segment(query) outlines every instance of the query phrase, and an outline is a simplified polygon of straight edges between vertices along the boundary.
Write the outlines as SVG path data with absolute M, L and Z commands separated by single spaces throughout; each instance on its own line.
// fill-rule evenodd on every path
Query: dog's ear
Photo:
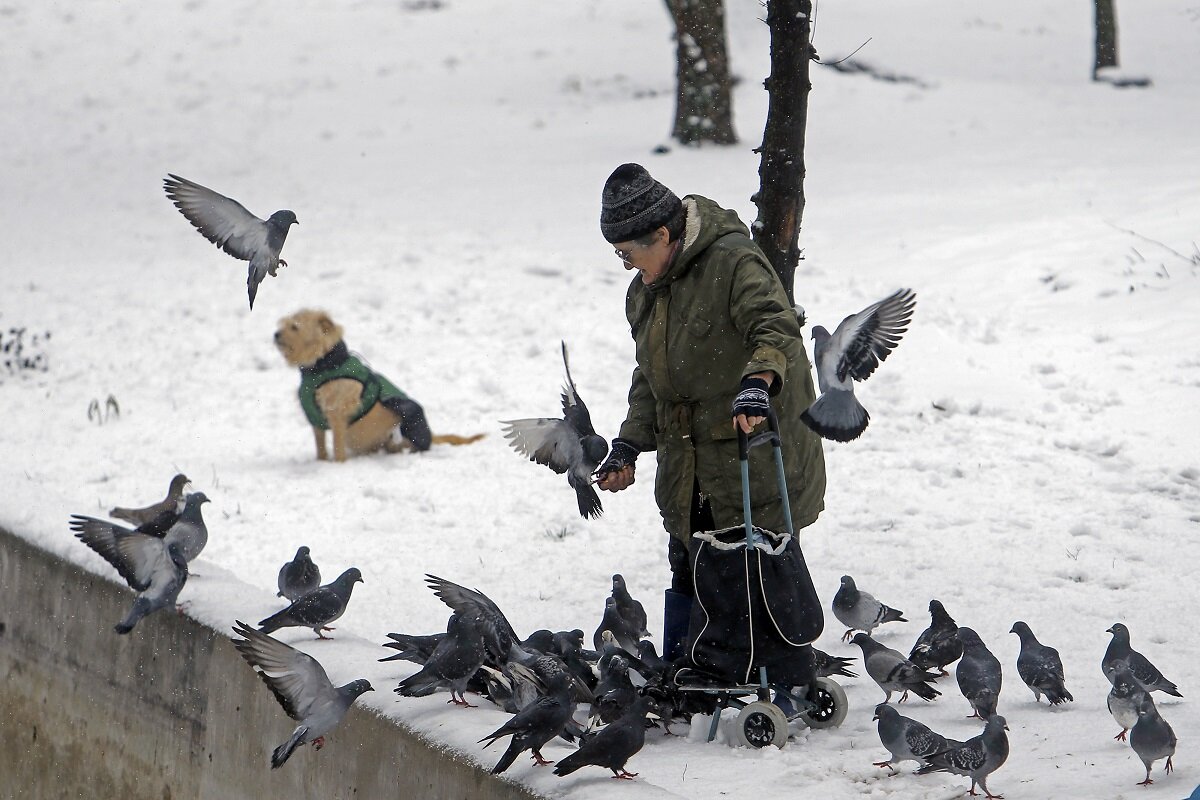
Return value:
M 327 335 L 335 331 L 337 327 L 327 312 L 317 312 L 315 320 L 319 330 L 322 334 Z

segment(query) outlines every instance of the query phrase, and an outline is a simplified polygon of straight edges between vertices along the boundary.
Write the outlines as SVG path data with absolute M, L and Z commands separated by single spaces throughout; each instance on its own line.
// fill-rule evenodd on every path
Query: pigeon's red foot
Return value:
M 532 757 L 536 765 L 540 766 L 544 766 L 554 764 L 555 762 L 551 760 L 544 759 L 539 753 L 533 751 Z
M 325 740 L 323 736 L 313 739 L 312 744 L 315 750 L 321 750 L 325 744 Z
M 1148 777 L 1143 781 L 1135 785 L 1144 786 L 1148 786 L 1153 784 L 1155 782 L 1150 778 Z
M 1165 766 L 1165 774 L 1169 774 L 1173 771 L 1172 756 L 1168 756 Z
M 622 769 L 622 770 L 615 772 L 613 778 L 616 779 L 632 780 L 638 776 L 638 773 L 632 773 Z
M 459 698 L 452 692 L 451 699 L 446 702 L 467 708 L 475 708 L 477 706 L 468 702 L 465 697 Z
M 892 765 L 890 761 L 884 761 L 880 762 L 873 762 L 874 766 L 882 768 L 887 768 L 891 770 Z
M 1114 737 L 1112 737 L 1116 740 L 1123 741 L 1127 741 L 1127 736 L 1128 730 L 1124 729 Z
M 842 635 L 842 642 L 848 642 L 852 637 L 853 633 L 853 629 L 849 629 Z

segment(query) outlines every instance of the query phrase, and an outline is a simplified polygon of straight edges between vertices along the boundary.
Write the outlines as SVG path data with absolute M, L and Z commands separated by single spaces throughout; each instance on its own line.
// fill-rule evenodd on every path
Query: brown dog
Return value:
M 299 394 L 302 408 L 313 429 L 318 460 L 328 460 L 325 431 L 332 431 L 334 461 L 343 461 L 349 456 L 381 450 L 396 452 L 409 449 L 423 451 L 435 443 L 466 444 L 477 440 L 483 436 L 432 435 L 420 406 L 384 377 L 373 371 L 348 351 L 343 340 L 343 330 L 325 311 L 305 309 L 280 320 L 273 340 L 288 364 L 300 368 L 301 380 Z

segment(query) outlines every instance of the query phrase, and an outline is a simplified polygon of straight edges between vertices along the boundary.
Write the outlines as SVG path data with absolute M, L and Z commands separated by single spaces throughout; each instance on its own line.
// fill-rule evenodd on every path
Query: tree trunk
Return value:
M 760 154 L 760 189 L 753 198 L 758 208 L 758 217 L 753 226 L 754 239 L 767 256 L 781 279 L 790 301 L 794 303 L 794 274 L 801 255 L 799 236 L 805 201 L 803 183 L 805 175 L 804 148 L 810 83 L 809 68 L 812 52 L 810 40 L 812 0 L 770 0 L 767 4 L 767 23 L 770 30 L 771 72 L 764 84 L 770 97 L 762 147 L 755 151 Z
M 1117 38 L 1117 30 L 1115 14 L 1115 0 L 1094 0 L 1095 18 L 1095 38 L 1094 61 L 1092 73 L 1092 81 L 1098 80 L 1099 70 L 1106 67 L 1118 67 Z
M 675 24 L 677 76 L 677 102 L 672 137 L 684 145 L 697 145 L 701 143 L 734 144 L 737 140 L 732 121 L 731 88 L 725 37 L 724 0 L 665 0 Z

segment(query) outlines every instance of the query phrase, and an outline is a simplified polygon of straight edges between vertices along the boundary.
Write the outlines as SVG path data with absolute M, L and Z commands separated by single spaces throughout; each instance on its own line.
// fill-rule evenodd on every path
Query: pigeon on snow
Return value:
M 91 518 L 72 516 L 71 527 L 77 537 L 111 564 L 133 589 L 139 593 L 126 616 L 114 627 L 118 634 L 128 634 L 142 618 L 162 608 L 173 607 L 188 577 L 188 567 L 178 543 L 168 542 L 161 538 L 129 530 Z
M 176 474 L 171 480 L 167 494 L 163 500 L 143 508 L 128 508 L 116 507 L 110 510 L 109 516 L 137 525 L 141 525 L 153 520 L 161 514 L 169 511 L 178 514 L 182 509 L 184 490 L 189 481 L 186 475 Z
M 202 492 L 186 494 L 183 510 L 177 513 L 174 509 L 163 511 L 152 520 L 132 530 L 107 521 L 81 515 L 72 515 L 71 527 L 77 534 L 85 532 L 92 541 L 108 541 L 134 533 L 161 539 L 166 546 L 175 545 L 183 559 L 190 563 L 202 551 L 208 540 L 207 528 L 202 517 L 201 505 L 210 501 Z M 88 539 L 83 540 L 95 549 Z
M 1035 699 L 1040 702 L 1043 693 L 1050 705 L 1057 705 L 1069 701 L 1073 701 L 1073 697 L 1065 686 L 1065 677 L 1062 662 L 1058 652 L 1055 648 L 1041 644 L 1025 622 L 1017 621 L 1009 632 L 1020 636 L 1021 648 L 1017 661 L 1018 674 L 1035 695 Z
M 164 183 L 165 192 L 184 217 L 208 240 L 235 258 L 249 262 L 247 285 L 250 306 L 252 310 L 259 283 L 269 274 L 274 277 L 279 265 L 288 266 L 279 256 L 291 226 L 299 222 L 291 210 L 276 211 L 265 221 L 257 217 L 236 201 L 198 184 L 173 174 L 169 174 Z
M 991 652 L 972 628 L 960 627 L 959 634 L 964 650 L 956 669 L 956 677 L 961 693 L 970 702 L 974 713 L 970 716 L 987 719 L 996 713 L 998 698 L 1002 685 L 1002 670 L 1000 662 Z
M 1169 775 L 1173 768 L 1172 760 L 1177 744 L 1176 737 L 1171 727 L 1159 714 L 1150 694 L 1146 692 L 1141 695 L 1138 707 L 1138 720 L 1130 732 L 1128 739 L 1130 745 L 1144 765 L 1146 770 L 1145 779 L 1137 785 L 1147 786 L 1153 783 L 1150 773 L 1153 764 L 1157 759 L 1166 758 L 1165 773 Z
M 978 735 L 957 746 L 953 746 L 945 752 L 930 756 L 927 765 L 917 770 L 917 775 L 943 771 L 971 777 L 970 794 L 974 795 L 976 783 L 982 787 L 987 798 L 1000 799 L 1002 795 L 993 795 L 987 787 L 987 777 L 1003 765 L 1009 755 L 1009 743 L 1005 731 L 1009 729 L 1003 716 L 993 715 L 988 718 L 984 731 Z
M 585 766 L 592 765 L 608 768 L 613 772 L 615 778 L 632 779 L 639 773 L 628 772 L 625 767 L 629 759 L 643 747 L 645 739 L 645 715 L 654 706 L 651 697 L 639 695 L 628 707 L 620 718 L 584 739 L 579 749 L 559 761 L 553 772 L 558 776 L 568 775 Z
M 295 600 L 286 608 L 260 621 L 259 631 L 268 634 L 284 627 L 311 627 L 320 639 L 328 639 L 322 631 L 334 630 L 328 625 L 342 616 L 350 599 L 354 584 L 363 581 L 360 571 L 356 568 L 349 568 L 330 584 L 321 586 Z
M 314 590 L 320 586 L 321 577 L 319 567 L 311 560 L 309 546 L 300 546 L 293 560 L 287 563 L 280 569 L 277 580 L 278 590 L 277 596 L 293 601 Z
M 823 437 L 840 442 L 848 442 L 860 436 L 869 423 L 869 414 L 855 397 L 853 381 L 866 380 L 898 344 L 910 321 L 915 305 L 915 295 L 910 289 L 901 289 L 888 297 L 843 320 L 831 335 L 824 327 L 814 326 L 812 333 L 814 343 L 814 358 L 821 395 L 800 417 L 806 425 Z
M 484 663 L 487 654 L 480 620 L 476 615 L 465 613 L 451 615 L 446 635 L 442 637 L 420 670 L 399 683 L 394 692 L 402 696 L 423 697 L 448 688 L 452 697 L 448 702 L 467 707 L 475 707 L 465 699 L 464 693 L 468 684 Z
M 852 576 L 842 576 L 840 586 L 832 600 L 832 609 L 836 618 L 848 628 L 841 640 L 848 641 L 856 629 L 870 634 L 880 624 L 895 621 L 907 622 L 900 611 L 891 608 L 881 603 L 868 593 L 858 590 Z
M 1123 662 L 1127 664 L 1136 679 L 1147 692 L 1160 691 L 1173 696 L 1182 697 L 1175 684 L 1164 677 L 1160 671 L 1144 656 L 1131 648 L 1129 630 L 1123 623 L 1116 623 L 1107 630 L 1113 636 L 1102 660 L 1102 670 L 1111 682 L 1118 663 Z
M 962 654 L 962 644 L 958 637 L 958 625 L 948 613 L 940 601 L 934 599 L 929 602 L 929 611 L 931 615 L 931 624 L 918 638 L 910 653 L 909 658 L 914 664 L 926 669 L 938 669 L 942 676 L 948 675 L 945 666 L 957 660 Z
M 570 373 L 565 342 L 561 344 L 567 381 L 562 393 L 563 419 L 537 418 L 502 421 L 506 426 L 504 433 L 513 448 L 530 460 L 549 467 L 557 473 L 566 473 L 569 485 L 576 491 L 579 512 L 585 519 L 599 517 L 602 512 L 600 500 L 592 484 L 592 474 L 608 454 L 608 442 L 595 433 L 587 407 L 579 396 Z
M 652 636 L 647 627 L 647 615 L 643 605 L 630 595 L 625 580 L 620 573 L 612 575 L 612 596 L 616 601 L 618 612 L 632 630 L 636 638 L 640 639 Z
M 901 702 L 907 699 L 907 695 L 911 691 L 927 701 L 936 698 L 941 693 L 929 684 L 936 679 L 936 676 L 914 665 L 900 653 L 877 642 L 867 633 L 857 633 L 851 641 L 862 649 L 864 666 L 867 673 L 885 692 L 885 702 L 889 702 L 893 692 L 902 692 Z
M 298 746 L 311 742 L 318 751 L 324 744 L 324 737 L 337 726 L 356 699 L 362 694 L 374 689 L 367 680 L 360 679 L 339 687 L 334 687 L 321 665 L 312 657 L 252 628 L 238 620 L 233 629 L 244 639 L 233 639 L 234 646 L 272 692 L 288 715 L 299 723 L 288 740 L 274 750 L 271 757 L 272 769 L 281 767 Z
M 1107 699 L 1108 710 L 1122 730 L 1112 738 L 1122 741 L 1126 740 L 1128 731 L 1133 728 L 1138 719 L 1138 709 L 1141 703 L 1142 696 L 1146 694 L 1126 664 L 1122 663 L 1118 665 L 1112 677 L 1112 687 Z
M 598 651 L 603 649 L 603 635 L 606 630 L 611 633 L 619 646 L 630 654 L 637 654 L 639 638 L 634 627 L 619 613 L 616 599 L 611 596 L 605 599 L 605 609 L 602 619 L 593 636 L 593 646 Z
M 499 728 L 480 740 L 487 747 L 500 738 L 511 735 L 509 746 L 492 770 L 492 774 L 501 774 L 512 764 L 520 753 L 529 750 L 536 764 L 542 766 L 554 763 L 542 757 L 541 748 L 561 733 L 570 720 L 574 706 L 570 699 L 569 678 L 565 672 L 551 677 L 546 693 L 520 711 Z
M 471 617 L 479 627 L 488 653 L 499 665 L 505 663 L 513 653 L 520 650 L 520 639 L 497 604 L 480 591 L 467 588 L 428 573 L 425 579 L 427 584 L 444 603 L 460 615 Z
M 815 673 L 817 677 L 830 677 L 835 676 L 858 677 L 857 673 L 850 671 L 849 667 L 853 662 L 853 658 L 833 656 L 812 646 L 811 650 L 813 656 Z
M 876 707 L 873 719 L 878 721 L 877 729 L 881 742 L 891 755 L 890 760 L 874 762 L 874 766 L 888 769 L 895 773 L 894 763 L 906 761 L 915 761 L 924 766 L 932 755 L 944 752 L 963 743 L 947 739 L 916 720 L 902 715 L 892 706 L 885 702 Z
M 396 633 L 390 633 L 386 634 L 391 641 L 382 645 L 397 651 L 396 653 L 379 659 L 381 661 L 408 660 L 419 665 L 423 665 L 446 634 L 442 632 L 433 634 L 419 635 Z

